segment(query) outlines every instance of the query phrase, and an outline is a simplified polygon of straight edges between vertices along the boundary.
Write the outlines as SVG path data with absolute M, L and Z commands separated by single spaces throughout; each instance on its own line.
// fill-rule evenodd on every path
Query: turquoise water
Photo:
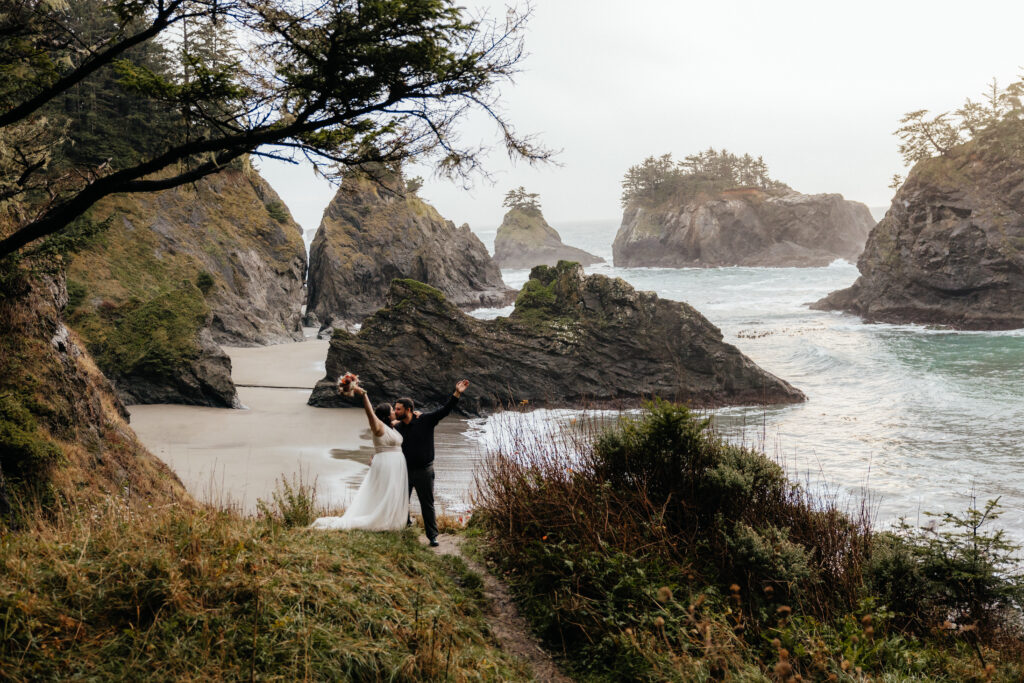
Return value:
M 1024 541 L 1024 330 L 1004 332 L 960 332 L 915 326 L 865 324 L 855 316 L 810 310 L 806 304 L 853 283 L 859 274 L 855 266 L 841 261 L 824 268 L 730 268 L 714 269 L 612 268 L 610 247 L 618 221 L 595 221 L 556 226 L 566 242 L 606 257 L 610 263 L 587 268 L 588 272 L 620 277 L 639 289 L 691 304 L 722 330 L 724 337 L 764 368 L 797 386 L 809 396 L 805 404 L 771 408 L 731 408 L 715 412 L 716 428 L 727 437 L 759 446 L 782 461 L 796 478 L 830 486 L 858 501 L 866 493 L 882 524 L 902 516 L 923 521 L 923 511 L 963 511 L 973 490 L 979 501 L 999 497 L 1004 508 L 1001 524 L 1017 538 Z M 503 271 L 507 284 L 520 286 L 528 271 Z M 476 313 L 488 318 L 508 311 L 493 310 Z

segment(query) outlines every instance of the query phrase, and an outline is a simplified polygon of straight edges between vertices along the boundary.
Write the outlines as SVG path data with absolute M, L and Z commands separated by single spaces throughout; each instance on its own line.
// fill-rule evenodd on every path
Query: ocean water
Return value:
M 979 503 L 998 497 L 1003 508 L 999 524 L 1019 540 L 1024 540 L 1024 330 L 997 332 L 962 332 L 912 325 L 865 324 L 856 316 L 809 310 L 807 304 L 856 281 L 857 267 L 841 260 L 822 268 L 729 268 L 705 269 L 617 268 L 611 266 L 611 247 L 618 221 L 587 221 L 555 226 L 565 242 L 608 258 L 608 263 L 587 268 L 588 272 L 622 278 L 638 289 L 656 292 L 660 297 L 688 302 L 722 330 L 724 338 L 769 371 L 797 386 L 809 397 L 807 403 L 781 407 L 727 408 L 712 413 L 717 430 L 728 438 L 758 447 L 782 461 L 794 478 L 836 491 L 856 506 L 866 496 L 882 525 L 904 516 L 911 522 L 926 521 L 925 512 L 964 511 L 975 495 Z M 495 431 L 486 421 L 476 421 L 466 434 L 484 441 Z M 518 286 L 528 278 L 528 270 L 502 271 L 507 284 Z M 475 311 L 480 318 L 507 314 L 511 309 Z M 564 411 L 553 411 L 546 419 L 565 420 Z

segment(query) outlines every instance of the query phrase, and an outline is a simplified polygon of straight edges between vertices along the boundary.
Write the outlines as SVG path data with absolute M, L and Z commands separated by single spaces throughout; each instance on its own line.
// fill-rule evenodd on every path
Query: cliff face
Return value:
M 965 329 L 1008 329 L 1024 327 L 1024 130 L 1018 124 L 1006 125 L 972 142 L 954 148 L 947 155 L 918 162 L 896 194 L 885 217 L 872 232 L 858 265 L 861 275 L 852 287 L 833 293 L 812 306 L 819 309 L 847 311 L 879 322 L 939 324 Z
M 10 507 L 20 498 L 30 508 L 36 500 L 49 512 L 59 503 L 88 504 L 112 495 L 130 506 L 190 501 L 175 474 L 140 444 L 127 423 L 127 412 L 83 346 L 78 336 L 61 322 L 61 312 L 68 298 L 62 276 L 7 279 L 0 297 L 0 409 L 0 518 L 19 513 Z
M 390 282 L 396 278 L 411 278 L 435 286 L 456 306 L 467 309 L 485 306 L 504 306 L 512 300 L 514 293 L 502 281 L 500 271 L 481 242 L 466 225 L 459 227 L 441 217 L 435 209 L 408 191 L 402 177 L 394 176 L 378 181 L 356 175 L 345 177 L 340 189 L 328 207 L 310 249 L 307 312 L 325 327 L 346 326 L 358 323 L 383 305 Z
M 80 334 L 125 403 L 181 403 L 230 407 L 238 402 L 230 376 L 230 361 L 217 344 L 250 345 L 302 339 L 300 316 L 306 260 L 300 229 L 270 186 L 245 163 L 188 186 L 158 193 L 111 197 L 93 208 L 93 220 L 111 219 L 111 224 L 93 247 L 75 256 L 68 270 L 68 287 L 72 297 L 67 320 Z
M 613 245 L 615 266 L 702 267 L 737 266 L 791 267 L 825 266 L 838 258 L 856 261 L 875 222 L 865 204 L 844 200 L 840 194 L 808 195 L 792 192 L 776 196 L 757 189 L 737 189 L 683 203 L 671 200 L 652 207 L 636 201 L 627 207 Z
M 339 396 L 333 384 L 344 371 L 356 371 L 375 402 L 408 395 L 428 403 L 443 398 L 458 379 L 466 377 L 473 383 L 459 406 L 465 413 L 481 413 L 526 401 L 531 406 L 634 404 L 654 396 L 685 401 L 697 406 L 798 402 L 804 400 L 802 392 L 763 370 L 722 339 L 720 331 L 689 305 L 661 299 L 652 293 L 638 292 L 623 280 L 597 275 L 585 277 L 579 264 L 563 262 L 556 267 L 537 266 L 518 297 L 512 316 L 484 322 L 459 312 L 438 290 L 410 280 L 396 280 L 388 291 L 387 306 L 365 321 L 358 334 L 336 329 L 329 348 L 325 376 L 309 398 L 312 405 L 333 406 L 349 401 Z
M 562 241 L 558 232 L 547 223 L 539 209 L 513 208 L 506 213 L 496 235 L 494 260 L 503 268 L 528 268 L 538 265 L 555 265 L 559 260 L 575 261 L 585 266 L 605 261 L 603 259 L 578 248 L 566 245 Z

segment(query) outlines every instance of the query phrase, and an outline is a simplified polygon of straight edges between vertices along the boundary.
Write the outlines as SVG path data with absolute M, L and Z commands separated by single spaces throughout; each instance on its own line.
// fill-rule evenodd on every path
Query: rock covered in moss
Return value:
M 195 184 L 157 193 L 114 196 L 101 202 L 91 211 L 94 221 L 110 217 L 111 224 L 94 246 L 76 255 L 68 270 L 68 286 L 73 295 L 68 317 L 126 403 L 166 402 L 218 406 L 238 405 L 230 374 L 230 362 L 218 344 L 247 345 L 285 342 L 302 339 L 300 316 L 306 260 L 300 229 L 277 194 L 247 163 L 241 162 Z
M 10 521 L 9 516 L 20 511 L 9 506 L 14 502 L 29 504 L 38 500 L 51 512 L 65 503 L 85 509 L 90 503 L 109 503 L 112 497 L 126 506 L 140 508 L 190 500 L 175 473 L 143 447 L 128 425 L 128 413 L 82 344 L 79 336 L 62 322 L 62 310 L 69 299 L 63 276 L 6 276 L 0 290 L 0 430 L 0 521 Z
M 356 372 L 374 400 L 392 400 L 407 394 L 428 404 L 444 399 L 459 378 L 468 377 L 473 383 L 460 405 L 463 412 L 479 414 L 510 405 L 548 406 L 633 405 L 653 395 L 706 407 L 727 404 L 790 403 L 805 400 L 802 392 L 760 368 L 723 339 L 720 331 L 691 306 L 634 290 L 627 282 L 598 275 L 585 276 L 579 263 L 560 262 L 556 267 L 537 266 L 520 292 L 512 316 L 485 322 L 462 313 L 437 290 L 412 280 L 395 280 L 388 293 L 386 306 L 365 321 L 358 334 L 336 329 L 329 348 L 325 378 L 318 383 L 309 400 L 311 405 L 330 406 L 346 404 L 333 385 L 346 370 Z
M 558 232 L 548 224 L 539 208 L 512 208 L 506 213 L 495 237 L 494 259 L 503 268 L 530 268 L 536 265 L 554 266 L 560 260 L 575 261 L 585 266 L 603 262 L 603 258 L 591 254 L 581 249 L 564 244 Z
M 839 258 L 855 261 L 863 249 L 868 234 L 875 222 L 866 205 L 848 200 L 837 194 L 774 193 L 752 188 L 742 188 L 682 201 L 671 198 L 653 207 L 637 200 L 626 207 L 621 225 L 613 244 L 614 264 L 620 267 L 652 266 L 663 267 L 710 267 L 733 266 L 802 267 L 824 266 Z
M 436 209 L 409 191 L 400 172 L 374 178 L 354 171 L 345 177 L 339 190 L 326 210 L 310 249 L 307 310 L 326 327 L 352 326 L 383 306 L 390 282 L 396 278 L 410 278 L 427 283 L 442 291 L 449 301 L 463 309 L 507 305 L 514 297 L 514 292 L 503 283 L 499 269 L 482 243 L 465 224 L 460 227 L 442 217 Z
M 885 217 L 872 232 L 858 265 L 861 275 L 851 288 L 834 292 L 812 306 L 819 309 L 847 311 L 878 322 L 938 324 L 965 329 L 1010 329 L 1024 327 L 1024 124 L 1010 122 L 940 156 L 918 162 L 896 194 Z

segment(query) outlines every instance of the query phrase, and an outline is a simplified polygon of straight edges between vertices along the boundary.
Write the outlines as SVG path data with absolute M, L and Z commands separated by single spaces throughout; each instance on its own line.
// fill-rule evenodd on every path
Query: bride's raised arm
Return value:
M 361 394 L 363 401 L 363 405 L 369 424 L 372 433 L 377 436 L 382 436 L 384 433 L 384 424 L 376 415 L 367 393 L 363 388 L 356 385 L 354 390 L 357 394 Z

